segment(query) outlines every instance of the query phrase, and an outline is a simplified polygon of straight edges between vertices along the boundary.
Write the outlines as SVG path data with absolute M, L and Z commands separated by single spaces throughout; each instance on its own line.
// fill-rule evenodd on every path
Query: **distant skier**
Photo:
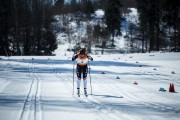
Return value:
M 81 77 L 81 73 L 83 76 L 83 81 L 84 89 L 84 93 L 87 97 L 87 81 L 88 65 L 88 60 L 89 58 L 92 62 L 93 58 L 91 56 L 86 53 L 86 49 L 84 48 L 82 49 L 80 49 L 79 53 L 73 55 L 72 60 L 72 61 L 76 60 L 77 61 L 77 65 L 76 72 L 78 80 L 77 81 L 77 93 L 79 97 L 80 95 L 80 91 Z

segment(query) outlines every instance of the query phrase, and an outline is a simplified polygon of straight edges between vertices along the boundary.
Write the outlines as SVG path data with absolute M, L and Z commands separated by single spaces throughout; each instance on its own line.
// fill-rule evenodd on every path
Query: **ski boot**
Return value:
M 87 94 L 87 88 L 84 88 L 84 94 L 87 98 L 88 95 Z
M 80 88 L 77 88 L 77 94 L 79 98 L 80 96 Z

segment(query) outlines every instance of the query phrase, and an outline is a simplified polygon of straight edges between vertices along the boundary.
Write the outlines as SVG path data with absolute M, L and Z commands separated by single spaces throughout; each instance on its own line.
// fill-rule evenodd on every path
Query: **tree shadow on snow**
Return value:
M 95 96 L 99 96 L 103 98 L 123 98 L 123 96 L 119 96 L 109 95 L 92 95 Z
M 19 62 L 19 66 L 11 66 L 11 71 L 17 72 L 21 72 L 28 73 L 26 72 L 33 73 L 31 72 L 38 73 L 68 73 L 68 72 L 72 73 L 73 71 L 73 66 L 74 64 L 74 69 L 76 69 L 73 61 L 69 60 L 62 60 L 44 59 L 32 59 L 34 60 L 28 59 L 10 59 L 9 61 Z M 135 63 L 120 62 L 110 61 L 90 61 L 90 65 L 89 66 L 90 68 L 95 67 L 101 66 L 106 67 L 112 66 L 117 67 L 139 67 L 139 64 Z M 93 68 L 90 72 L 94 74 L 98 74 L 102 72 L 102 70 L 93 70 Z M 104 71 L 104 72 L 112 74 L 116 74 L 120 72 L 116 71 L 118 72 L 113 72 L 108 70 Z M 141 64 L 141 66 L 146 67 L 158 67 L 156 66 L 152 66 L 144 64 Z M 59 67 L 62 65 L 72 65 L 72 68 L 63 67 Z M 23 64 L 22 67 L 20 63 L 26 63 L 28 64 L 24 66 Z M 42 66 L 37 66 L 38 64 L 40 65 L 44 65 L 41 67 Z

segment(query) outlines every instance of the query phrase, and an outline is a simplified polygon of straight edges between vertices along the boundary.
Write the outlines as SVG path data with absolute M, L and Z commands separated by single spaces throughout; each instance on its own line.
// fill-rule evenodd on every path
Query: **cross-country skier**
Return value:
M 73 55 L 72 60 L 72 61 L 76 60 L 77 61 L 77 65 L 76 72 L 78 80 L 77 81 L 77 93 L 79 97 L 80 95 L 80 89 L 81 79 L 81 75 L 83 75 L 83 81 L 84 89 L 84 93 L 87 97 L 87 81 L 88 65 L 88 60 L 89 58 L 92 62 L 93 59 L 90 55 L 86 53 L 86 49 L 84 48 L 82 49 L 80 49 L 79 53 Z

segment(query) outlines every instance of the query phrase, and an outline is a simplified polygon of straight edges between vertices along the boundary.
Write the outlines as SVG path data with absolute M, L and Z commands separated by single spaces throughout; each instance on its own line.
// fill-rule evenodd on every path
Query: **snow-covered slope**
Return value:
M 88 78 L 88 90 L 89 96 L 85 97 L 83 94 L 83 83 L 81 87 L 81 98 L 77 97 L 76 92 L 76 84 L 74 81 L 74 96 L 73 93 L 73 70 L 74 62 L 71 61 L 71 54 L 56 56 L 48 56 L 34 57 L 30 56 L 12 57 L 0 57 L 0 120 L 170 120 L 179 120 L 180 114 L 180 67 L 180 53 L 152 53 L 150 54 L 134 54 L 102 55 L 93 56 L 94 61 L 90 62 L 90 75 Z M 168 92 L 170 83 L 174 83 L 175 93 Z M 163 87 L 166 91 L 164 93 L 158 90 Z M 90 84 L 90 76 L 91 78 L 92 90 Z M 74 79 L 76 82 L 76 73 Z M 103 71 L 106 74 L 102 74 Z M 136 82 L 138 84 L 132 84 Z

